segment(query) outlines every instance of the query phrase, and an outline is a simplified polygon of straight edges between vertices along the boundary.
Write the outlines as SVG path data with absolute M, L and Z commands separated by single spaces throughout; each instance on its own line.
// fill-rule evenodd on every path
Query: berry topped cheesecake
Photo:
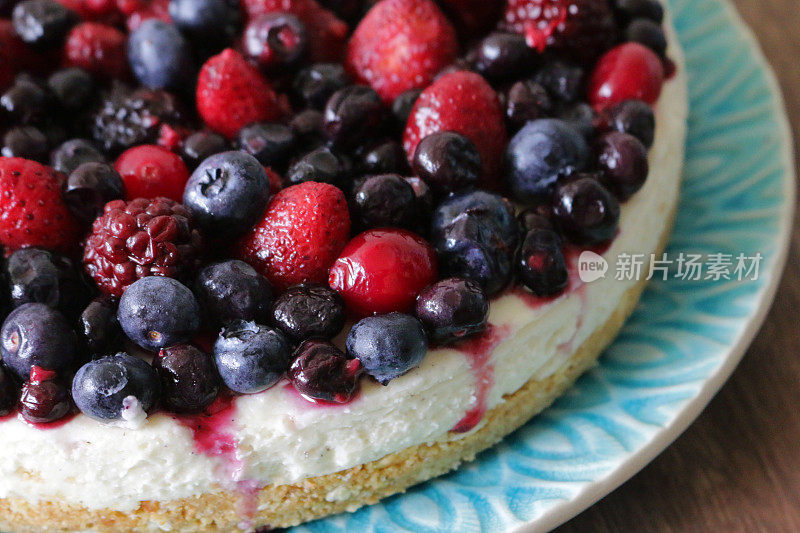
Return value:
M 681 55 L 663 8 L 654 0 L 148 0 L 0 0 L 0 246 L 0 531 L 249 531 L 286 526 L 361 507 L 458 467 L 542 411 L 596 361 L 636 305 L 647 277 L 614 276 L 613 264 L 623 254 L 659 255 L 668 238 L 679 190 L 688 104 Z

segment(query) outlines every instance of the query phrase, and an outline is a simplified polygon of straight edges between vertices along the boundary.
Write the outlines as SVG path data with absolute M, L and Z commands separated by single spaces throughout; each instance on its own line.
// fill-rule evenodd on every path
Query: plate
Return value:
M 674 232 L 666 253 L 677 263 L 679 253 L 703 255 L 706 278 L 712 262 L 732 279 L 681 279 L 673 263 L 667 280 L 652 280 L 630 320 L 597 365 L 548 410 L 461 469 L 354 513 L 330 517 L 295 528 L 295 532 L 362 531 L 388 532 L 485 531 L 545 531 L 565 522 L 627 480 L 665 448 L 697 417 L 738 363 L 761 324 L 771 304 L 787 254 L 795 201 L 791 134 L 776 81 L 753 36 L 730 4 L 723 0 L 669 0 L 670 10 L 686 57 L 691 107 L 683 190 Z M 739 278 L 734 271 L 739 254 L 759 270 Z

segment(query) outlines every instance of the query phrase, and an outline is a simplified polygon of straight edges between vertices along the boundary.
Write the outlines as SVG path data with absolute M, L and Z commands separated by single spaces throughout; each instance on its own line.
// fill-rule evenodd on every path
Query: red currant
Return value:
M 663 63 L 655 53 L 641 44 L 629 42 L 614 48 L 601 57 L 592 74 L 589 85 L 589 101 L 596 109 L 601 110 L 628 99 L 642 100 L 652 105 L 658 100 L 665 77 Z
M 176 154 L 160 146 L 152 145 L 142 145 L 128 149 L 120 155 L 115 164 L 115 168 L 120 174 L 125 185 L 127 199 L 165 197 L 181 203 L 185 185 L 189 177 L 189 171 L 182 159 Z

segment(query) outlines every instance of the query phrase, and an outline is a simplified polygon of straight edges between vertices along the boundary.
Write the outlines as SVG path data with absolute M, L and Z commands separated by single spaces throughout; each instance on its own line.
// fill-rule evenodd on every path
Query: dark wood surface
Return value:
M 560 533 L 599 531 L 628 532 L 717 532 L 800 532 L 800 260 L 800 227 L 796 221 L 789 261 L 774 304 L 762 329 L 733 376 L 693 425 L 671 446 L 641 472 L 614 492 L 556 531 Z M 733 0 L 743 17 L 755 32 L 780 81 L 795 135 L 795 151 L 800 155 L 800 0 Z

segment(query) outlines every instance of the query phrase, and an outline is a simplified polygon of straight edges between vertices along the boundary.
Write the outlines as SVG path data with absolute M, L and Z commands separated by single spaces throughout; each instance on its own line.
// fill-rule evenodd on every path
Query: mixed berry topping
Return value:
M 25 0 L 0 3 L 0 244 L 5 258 L 0 268 L 0 417 L 15 411 L 32 424 L 62 420 L 76 409 L 103 422 L 138 423 L 156 409 L 183 414 L 201 414 L 219 395 L 259 393 L 285 379 L 310 402 L 346 403 L 354 399 L 365 379 L 386 384 L 419 366 L 430 346 L 450 345 L 488 330 L 490 301 L 514 286 L 541 298 L 555 298 L 570 289 L 569 249 L 607 245 L 618 233 L 621 205 L 645 186 L 656 128 L 653 107 L 671 71 L 661 5 L 657 0 L 241 0 L 185 0 L 129 1 Z

